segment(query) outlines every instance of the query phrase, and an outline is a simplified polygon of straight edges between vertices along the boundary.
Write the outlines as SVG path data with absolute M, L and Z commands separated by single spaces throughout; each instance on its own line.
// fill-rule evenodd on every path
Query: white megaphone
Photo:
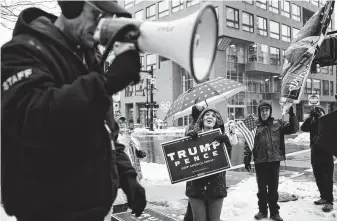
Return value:
M 137 26 L 140 32 L 139 36 L 136 43 L 138 48 L 141 52 L 153 53 L 158 54 L 171 60 L 177 63 L 191 73 L 195 80 L 198 82 L 204 81 L 209 75 L 214 61 L 217 48 L 218 28 L 218 22 L 216 12 L 214 6 L 210 4 L 204 4 L 201 9 L 194 13 L 181 19 L 170 21 L 142 21 L 129 18 L 101 18 L 94 34 L 94 39 L 101 44 L 105 46 L 113 35 L 118 31 L 121 26 L 128 24 L 132 24 Z

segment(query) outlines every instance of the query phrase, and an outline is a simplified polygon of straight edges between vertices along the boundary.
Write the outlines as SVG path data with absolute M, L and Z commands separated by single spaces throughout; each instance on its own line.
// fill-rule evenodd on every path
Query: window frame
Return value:
M 169 2 L 168 0 L 164 0 L 159 2 L 158 3 L 158 18 L 161 18 L 169 15 Z M 160 12 L 160 7 L 162 4 L 166 4 L 167 8 L 165 10 L 161 11 Z
M 231 28 L 238 29 L 239 29 L 240 25 L 240 21 L 239 10 L 228 6 L 226 6 L 226 26 Z M 233 10 L 234 20 L 228 18 L 228 10 Z M 235 20 L 236 16 L 238 20 L 236 22 Z M 232 26 L 228 24 L 233 24 L 233 26 Z M 236 26 L 237 24 L 237 28 Z
M 184 0 L 173 0 L 169 1 L 171 2 L 171 9 L 172 13 L 173 13 L 183 10 L 184 6 Z
M 275 47 L 271 46 L 269 46 L 269 63 L 270 65 L 279 66 L 281 65 L 281 56 L 280 52 L 281 54 L 280 48 Z M 272 54 L 272 48 L 273 49 L 277 50 L 276 51 L 276 53 L 274 54 L 274 53 Z M 272 61 L 276 60 L 277 58 L 277 62 L 275 65 Z M 272 58 L 272 55 L 275 55 L 276 55 L 276 59 Z
M 281 40 L 287 42 L 291 42 L 291 27 L 287 25 L 283 24 L 281 24 Z M 284 35 L 283 29 L 284 31 L 283 27 L 286 27 L 287 29 L 288 32 L 289 30 L 289 37 L 288 35 Z
M 291 4 L 290 2 L 285 0 L 281 0 L 280 2 L 281 6 L 281 15 L 285 17 L 290 18 L 291 16 L 290 12 L 291 13 L 290 7 L 291 9 Z M 286 2 L 288 5 L 288 10 L 287 12 L 284 8 Z
M 292 4 L 291 13 L 291 17 L 293 20 L 301 22 L 302 18 L 301 20 L 301 7 L 293 3 Z M 296 11 L 300 12 L 299 13 L 298 15 L 293 13 Z M 294 7 L 297 7 L 298 10 L 294 10 Z
M 268 23 L 266 18 L 260 16 L 256 16 L 257 30 L 257 34 L 262 36 L 266 36 L 267 38 L 268 34 Z M 263 26 L 265 26 L 265 29 L 260 28 L 259 26 L 259 22 L 260 18 L 263 22 Z M 265 35 L 263 34 L 260 33 L 265 33 Z
M 187 0 L 186 3 L 186 7 L 191 7 L 195 5 L 200 4 L 200 0 Z
M 242 24 L 241 22 L 242 29 L 243 31 L 251 33 L 254 33 L 254 15 L 245 11 L 242 11 Z M 250 23 L 252 24 L 248 24 L 244 23 L 244 14 L 247 14 L 248 16 L 249 23 Z M 245 28 L 249 29 L 247 30 L 243 29 Z
M 272 20 L 269 20 L 269 35 L 270 37 L 275 39 L 280 40 L 280 23 Z M 278 33 L 274 32 L 273 32 L 271 28 L 273 27 L 272 23 L 278 24 Z M 276 36 L 277 34 L 278 38 L 274 37 L 275 36 Z
M 256 0 L 256 6 L 262 9 L 267 10 L 267 0 Z
M 280 10 L 280 8 L 279 1 L 277 0 L 269 0 L 269 5 L 268 10 L 274 13 L 279 14 Z M 277 7 L 276 8 L 275 3 L 277 3 Z
M 157 15 L 156 10 L 156 4 L 153 4 L 147 7 L 146 8 L 145 19 L 151 21 L 156 20 Z M 148 16 L 148 12 L 151 12 L 150 9 L 151 11 L 150 7 L 151 8 L 154 10 L 154 14 Z

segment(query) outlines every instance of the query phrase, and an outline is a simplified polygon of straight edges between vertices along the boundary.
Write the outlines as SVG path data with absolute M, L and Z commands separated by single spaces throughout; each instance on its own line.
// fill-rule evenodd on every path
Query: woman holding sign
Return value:
M 226 184 L 226 172 L 221 172 L 216 174 L 205 177 L 187 182 L 186 187 L 186 196 L 189 197 L 189 201 L 192 207 L 193 219 L 195 221 L 219 221 L 220 219 L 221 212 L 223 200 L 227 195 Z M 198 139 L 198 133 L 215 129 L 220 128 L 224 134 L 224 123 L 220 114 L 216 109 L 210 108 L 206 108 L 200 115 L 196 122 L 193 130 L 188 132 L 186 136 L 190 136 L 194 139 Z M 232 147 L 227 135 L 223 134 L 219 134 L 214 140 L 220 143 L 224 143 L 230 156 Z

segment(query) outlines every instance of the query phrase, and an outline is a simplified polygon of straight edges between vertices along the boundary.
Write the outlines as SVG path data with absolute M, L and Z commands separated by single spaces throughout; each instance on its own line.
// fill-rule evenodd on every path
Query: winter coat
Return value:
M 107 130 L 104 125 L 106 114 L 111 104 L 104 86 L 104 77 L 99 73 L 100 69 L 93 50 L 83 50 L 77 53 L 77 46 L 69 40 L 54 26 L 55 16 L 36 8 L 30 8 L 25 10 L 20 14 L 13 33 L 13 39 L 1 47 L 2 117 L 2 126 L 1 183 L 3 203 L 6 212 L 10 215 L 16 215 L 18 219 L 43 220 L 96 220 L 104 217 L 109 210 L 115 197 L 119 183 L 126 185 L 128 179 L 135 178 L 137 174 L 123 150 L 125 146 L 117 144 L 112 148 Z M 82 51 L 86 60 L 85 64 L 80 56 Z
M 272 108 L 270 104 L 266 102 L 261 102 L 258 108 L 258 112 L 259 118 L 256 122 L 257 126 L 256 133 L 254 141 L 254 147 L 252 151 L 251 151 L 246 142 L 245 146 L 244 151 L 245 156 L 249 156 L 253 155 L 255 163 L 281 161 L 285 160 L 285 148 L 284 135 L 292 134 L 297 132 L 299 128 L 299 124 L 298 120 L 296 116 L 289 116 L 289 122 L 285 122 L 280 119 L 275 119 L 271 116 L 272 112 Z M 261 118 L 261 114 L 260 110 L 262 106 L 268 106 L 270 109 L 270 117 L 265 122 Z
M 305 120 L 301 126 L 301 130 L 304 132 L 310 132 L 310 139 L 311 155 L 311 159 L 312 163 L 320 162 L 325 163 L 323 162 L 328 162 L 329 156 L 332 154 L 328 154 L 326 150 L 322 147 L 322 149 L 316 141 L 318 140 L 318 124 L 319 122 L 317 118 L 314 122 L 313 120 L 313 116 L 311 114 L 309 117 L 305 119 Z
M 195 198 L 203 200 L 215 199 L 219 198 L 223 198 L 227 196 L 226 183 L 226 172 L 221 172 L 216 174 L 190 181 L 186 182 L 186 193 L 185 191 L 187 197 Z M 211 110 L 215 112 L 217 116 L 217 123 L 213 129 L 219 128 L 224 129 L 224 124 L 220 114 L 216 109 L 210 108 L 206 108 L 200 115 L 194 126 L 194 131 L 198 132 L 202 132 L 203 118 L 207 111 Z M 228 152 L 230 153 L 232 147 L 228 138 L 225 144 Z

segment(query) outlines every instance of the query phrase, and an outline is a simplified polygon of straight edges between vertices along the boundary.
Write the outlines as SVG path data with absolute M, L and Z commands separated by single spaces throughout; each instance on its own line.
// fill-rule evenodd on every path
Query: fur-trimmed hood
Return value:
M 203 122 L 203 118 L 207 111 L 212 111 L 216 113 L 216 119 L 217 117 L 216 123 L 213 129 L 214 129 L 220 128 L 223 134 L 224 132 L 224 122 L 221 116 L 219 111 L 217 109 L 213 108 L 205 108 L 199 116 L 194 126 L 194 131 L 198 132 L 202 131 Z

